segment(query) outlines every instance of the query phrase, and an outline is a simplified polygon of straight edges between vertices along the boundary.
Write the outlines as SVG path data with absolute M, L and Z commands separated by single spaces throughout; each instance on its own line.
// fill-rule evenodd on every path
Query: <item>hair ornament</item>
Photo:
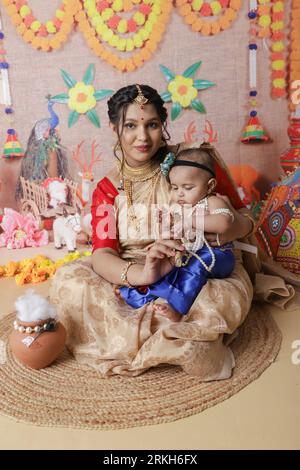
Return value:
M 143 95 L 140 85 L 136 84 L 136 86 L 138 93 L 136 97 L 133 101 L 136 103 L 143 109 L 144 105 L 148 103 L 149 100 Z
M 175 155 L 173 152 L 169 152 L 166 156 L 163 162 L 160 164 L 161 172 L 165 177 L 167 177 L 171 168 L 175 161 Z

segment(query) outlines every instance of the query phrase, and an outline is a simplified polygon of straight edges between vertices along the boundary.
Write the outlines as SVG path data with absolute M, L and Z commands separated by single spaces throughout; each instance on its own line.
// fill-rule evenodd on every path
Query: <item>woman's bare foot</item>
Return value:
M 160 315 L 165 316 L 169 319 L 174 322 L 179 322 L 183 316 L 179 314 L 179 313 L 172 309 L 172 307 L 168 304 L 165 303 L 161 304 L 153 304 L 153 308 L 155 312 L 159 313 Z

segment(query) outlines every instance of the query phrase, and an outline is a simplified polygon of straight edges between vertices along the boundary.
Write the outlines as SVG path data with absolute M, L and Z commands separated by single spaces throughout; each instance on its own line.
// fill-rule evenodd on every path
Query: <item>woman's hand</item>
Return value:
M 245 237 L 252 229 L 252 225 L 251 221 L 236 210 L 232 206 L 229 198 L 223 195 L 217 194 L 217 196 L 225 201 L 234 215 L 234 221 L 223 234 L 218 235 L 214 233 L 205 233 L 206 240 L 209 242 L 212 247 L 216 247 L 233 241 L 237 239 Z
M 142 273 L 143 285 L 148 285 L 153 283 L 157 281 L 172 270 L 174 266 L 171 260 L 175 255 L 176 250 L 184 251 L 184 248 L 182 244 L 179 240 L 161 240 L 156 241 L 153 245 L 151 245 L 146 256 L 146 261 Z

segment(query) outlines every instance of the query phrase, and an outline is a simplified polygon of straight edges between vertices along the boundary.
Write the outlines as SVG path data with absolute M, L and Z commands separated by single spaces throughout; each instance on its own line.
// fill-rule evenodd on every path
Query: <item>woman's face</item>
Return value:
M 120 141 L 124 154 L 126 160 L 129 165 L 133 167 L 137 167 L 149 161 L 154 156 L 161 145 L 162 139 L 162 124 L 156 110 L 155 106 L 151 104 L 145 105 L 143 109 L 136 103 L 133 103 L 128 106 L 122 131 L 122 122 L 120 125 L 119 134 L 121 132 Z

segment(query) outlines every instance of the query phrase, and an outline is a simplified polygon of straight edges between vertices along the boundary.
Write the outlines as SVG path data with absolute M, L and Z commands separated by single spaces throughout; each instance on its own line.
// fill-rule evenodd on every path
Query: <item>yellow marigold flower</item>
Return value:
M 136 12 L 133 16 L 133 18 L 138 25 L 140 26 L 144 24 L 145 22 L 145 18 L 144 14 L 143 14 L 140 12 Z
M 285 61 L 283 60 L 277 60 L 273 61 L 271 66 L 273 70 L 283 70 L 285 67 Z
M 46 24 L 46 28 L 49 33 L 55 33 L 57 30 L 55 26 L 52 21 L 47 21 Z
M 277 78 L 279 79 L 274 79 L 273 82 L 273 86 L 276 88 L 285 88 L 286 84 L 286 83 L 285 79 L 281 78 Z
M 222 7 L 219 1 L 214 1 L 210 4 L 213 14 L 215 15 L 219 14 L 222 10 Z
M 284 45 L 283 41 L 278 41 L 274 42 L 272 46 L 272 50 L 275 52 L 279 52 L 283 50 L 284 49 Z
M 106 8 L 101 14 L 101 16 L 105 22 L 106 21 L 109 20 L 114 14 L 114 12 L 112 8 Z
M 139 33 L 135 35 L 133 39 L 134 45 L 137 48 L 143 47 L 142 46 L 144 42 L 144 41 L 140 34 Z
M 273 6 L 273 12 L 280 12 L 284 11 L 284 2 L 280 1 L 276 1 Z
M 263 27 L 268 27 L 271 23 L 271 19 L 270 15 L 262 15 L 259 19 L 259 25 Z
M 112 7 L 115 12 L 118 12 L 122 10 L 123 8 L 123 1 L 121 0 L 114 0 L 112 6 Z
M 121 38 L 118 40 L 117 49 L 120 51 L 124 51 L 126 47 L 126 40 L 125 38 Z
M 203 4 L 203 0 L 193 0 L 192 5 L 192 7 L 194 11 L 198 11 L 202 8 Z
M 175 79 L 170 82 L 168 86 L 168 90 L 172 95 L 172 102 L 178 102 L 181 106 L 185 108 L 190 106 L 192 100 L 196 98 L 198 94 L 197 89 L 193 85 L 193 79 L 184 77 L 181 75 L 176 75 Z
M 32 13 L 31 12 L 30 8 L 26 5 L 24 5 L 20 8 L 20 12 L 19 12 L 22 18 L 25 18 L 28 14 Z
M 112 30 L 108 28 L 102 35 L 103 40 L 107 42 L 109 41 L 109 40 L 113 35 L 114 34 Z
M 37 32 L 41 26 L 41 23 L 37 20 L 36 20 L 32 22 L 30 26 L 30 28 L 33 30 L 31 31 Z
M 109 42 L 108 40 L 110 46 L 115 47 L 117 46 L 119 38 L 118 37 L 116 34 L 113 34 L 111 38 L 109 40 Z
M 127 32 L 128 27 L 127 22 L 127 20 L 123 19 L 121 19 L 119 23 L 117 28 L 118 32 L 122 34 Z
M 59 20 L 63 20 L 64 16 L 65 16 L 65 12 L 59 9 L 57 10 L 56 11 L 56 16 Z
M 91 85 L 86 85 L 82 82 L 77 82 L 75 86 L 70 89 L 68 93 L 69 95 L 68 105 L 71 110 L 74 110 L 80 114 L 84 114 L 91 109 L 95 107 L 96 103 L 96 100 L 94 96 L 95 88 Z
M 134 43 L 132 39 L 127 39 L 126 42 L 126 51 L 131 52 L 129 51 L 133 51 L 134 47 Z

